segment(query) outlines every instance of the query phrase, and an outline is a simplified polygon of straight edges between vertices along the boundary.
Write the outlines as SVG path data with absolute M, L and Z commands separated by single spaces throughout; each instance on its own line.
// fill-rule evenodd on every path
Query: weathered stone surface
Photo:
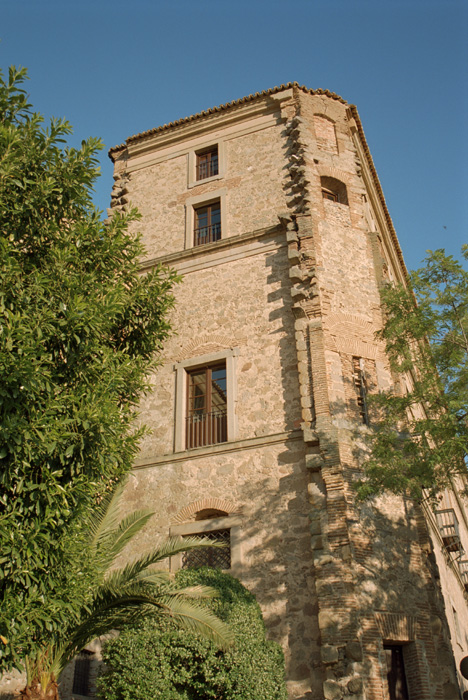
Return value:
M 362 647 L 360 643 L 356 641 L 346 644 L 345 651 L 346 657 L 354 661 L 362 661 L 363 656 L 362 651 Z
M 351 694 L 356 694 L 361 692 L 362 690 L 362 679 L 360 678 L 353 678 L 348 682 L 347 686 L 348 690 Z
M 326 700 L 339 700 L 342 698 L 343 694 L 339 684 L 335 681 L 331 680 L 325 680 L 323 686 L 324 696 Z
M 321 648 L 321 656 L 322 662 L 326 665 L 334 664 L 338 662 L 339 656 L 339 652 L 338 647 L 329 645 L 323 645 Z

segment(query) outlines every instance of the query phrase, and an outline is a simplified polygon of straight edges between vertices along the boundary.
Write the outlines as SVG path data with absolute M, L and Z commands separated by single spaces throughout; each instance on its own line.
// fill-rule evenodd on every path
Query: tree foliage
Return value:
M 90 594 L 85 562 L 75 565 L 82 551 L 81 543 L 86 512 L 106 490 L 130 469 L 142 431 L 134 426 L 135 409 L 142 393 L 148 389 L 148 373 L 157 365 L 156 356 L 170 330 L 166 315 L 173 303 L 171 290 L 176 275 L 158 268 L 145 276 L 139 275 L 139 259 L 143 252 L 139 238 L 127 233 L 128 224 L 138 216 L 135 211 L 103 223 L 91 200 L 92 186 L 98 174 L 96 155 L 102 144 L 95 138 L 83 141 L 79 149 L 65 147 L 72 127 L 64 120 L 54 120 L 45 128 L 42 117 L 31 111 L 23 86 L 26 71 L 10 68 L 8 80 L 0 74 L 0 596 L 0 670 L 20 663 L 46 635 L 59 631 Z
M 99 681 L 100 695 L 104 700 L 196 700 L 286 700 L 284 660 L 279 644 L 265 640 L 265 629 L 260 609 L 253 595 L 236 579 L 215 569 L 203 568 L 178 571 L 176 581 L 181 587 L 207 585 L 216 589 L 220 595 L 208 601 L 211 610 L 228 624 L 234 634 L 234 644 L 227 649 L 221 649 L 199 635 L 177 629 L 170 619 L 147 620 L 142 625 L 128 628 L 118 637 L 105 645 L 103 655 L 107 670 Z
M 383 290 L 382 297 L 386 320 L 380 336 L 385 342 L 395 381 L 394 391 L 373 396 L 372 403 L 377 417 L 369 437 L 371 457 L 365 465 L 365 478 L 359 486 L 359 494 L 364 498 L 386 490 L 409 495 L 417 499 L 434 496 L 451 485 L 454 476 L 466 474 L 466 456 L 468 452 L 468 272 L 461 263 L 440 249 L 429 253 L 422 268 L 412 273 L 407 286 L 388 286 Z M 468 261 L 468 247 L 464 246 L 461 254 Z
M 218 647 L 229 647 L 233 636 L 231 630 L 201 602 L 218 595 L 216 590 L 206 585 L 177 585 L 166 570 L 153 568 L 169 557 L 188 550 L 214 546 L 212 540 L 195 538 L 172 538 L 153 550 L 131 560 L 121 568 L 115 568 L 120 556 L 152 516 L 153 512 L 145 510 L 135 511 L 120 519 L 120 508 L 125 484 L 120 484 L 113 491 L 108 491 L 87 519 L 81 541 L 84 554 L 74 562 L 75 567 L 86 562 L 92 574 L 92 584 L 81 607 L 72 606 L 71 613 L 61 628 L 42 636 L 26 657 L 27 684 L 20 697 L 55 700 L 58 696 L 57 680 L 64 667 L 88 644 L 96 638 L 148 618 L 153 619 L 169 616 L 175 628 L 195 631 Z M 67 592 L 73 594 L 73 588 L 69 587 Z

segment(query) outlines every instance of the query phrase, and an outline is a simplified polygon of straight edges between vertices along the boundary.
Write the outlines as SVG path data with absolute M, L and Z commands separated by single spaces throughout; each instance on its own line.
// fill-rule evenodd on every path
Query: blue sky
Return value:
M 290 81 L 333 91 L 357 106 L 408 267 L 417 267 L 428 249 L 444 247 L 454 255 L 468 238 L 468 141 L 465 129 L 468 123 L 468 3 L 464 0 L 241 0 L 132 0 L 2 0 L 0 19 L 0 65 L 4 70 L 11 64 L 27 66 L 30 78 L 28 88 L 34 108 L 47 116 L 66 117 L 74 127 L 73 145 L 90 136 L 100 136 L 106 147 L 102 154 L 102 175 L 96 188 L 95 203 L 103 210 L 109 205 L 113 171 L 106 150 L 133 134 L 234 99 Z

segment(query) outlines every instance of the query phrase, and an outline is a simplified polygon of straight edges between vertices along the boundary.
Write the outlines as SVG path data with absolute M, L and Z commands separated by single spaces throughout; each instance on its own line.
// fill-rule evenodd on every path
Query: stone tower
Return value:
M 143 271 L 159 263 L 175 267 L 183 276 L 173 317 L 174 335 L 164 349 L 164 364 L 155 377 L 154 393 L 144 402 L 141 414 L 153 432 L 144 442 L 128 488 L 128 508 L 147 506 L 158 512 L 139 543 L 142 549 L 159 537 L 205 533 L 230 543 L 230 550 L 211 562 L 235 574 L 258 598 L 269 633 L 285 649 L 289 697 L 297 699 L 423 700 L 459 698 L 454 659 L 467 654 L 468 619 L 463 568 L 459 564 L 463 540 L 468 545 L 468 526 L 456 493 L 447 495 L 437 515 L 393 496 L 357 508 L 351 484 L 359 473 L 360 436 L 368 427 L 366 393 L 392 385 L 384 350 L 374 336 L 382 323 L 379 288 L 385 280 L 402 281 L 406 275 L 403 259 L 356 108 L 329 91 L 311 90 L 293 83 L 250 96 L 131 137 L 110 152 L 115 168 L 111 215 L 130 204 L 138 206 L 143 218 L 138 224 L 147 252 Z M 196 563 L 187 557 L 171 562 L 171 569 Z

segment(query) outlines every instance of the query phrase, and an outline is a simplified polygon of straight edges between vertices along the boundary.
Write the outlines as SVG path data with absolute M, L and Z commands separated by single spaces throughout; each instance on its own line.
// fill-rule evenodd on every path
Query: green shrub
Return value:
M 147 620 L 139 626 L 125 629 L 119 637 L 107 643 L 102 656 L 108 668 L 99 681 L 100 696 L 105 700 L 232 700 L 284 700 L 286 696 L 283 654 L 278 644 L 265 639 L 265 629 L 260 609 L 253 595 L 237 580 L 215 569 L 204 568 L 179 571 L 176 580 L 182 587 L 201 584 L 214 586 L 220 593 L 220 597 L 209 602 L 210 607 L 219 617 L 229 623 L 235 634 L 235 645 L 227 651 L 223 651 L 194 633 L 177 629 L 168 617 L 162 620 Z

